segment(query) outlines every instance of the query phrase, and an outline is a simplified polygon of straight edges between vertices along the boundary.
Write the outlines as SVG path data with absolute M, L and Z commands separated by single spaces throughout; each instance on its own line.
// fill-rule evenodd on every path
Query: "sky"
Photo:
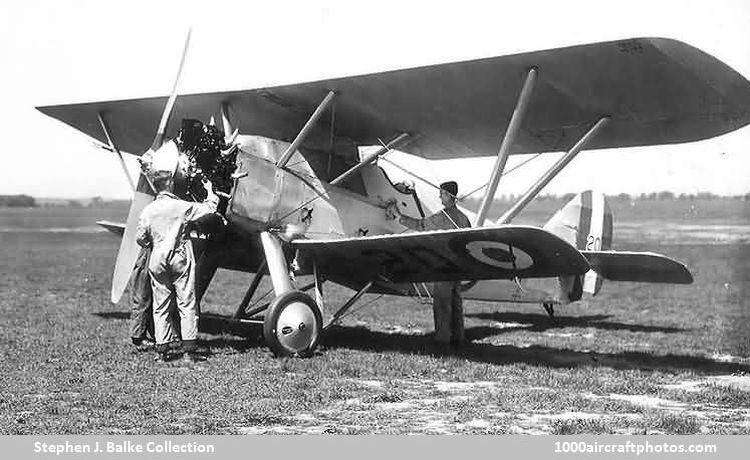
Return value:
M 506 2 L 338 1 L 110 1 L 35 0 L 0 3 L 0 94 L 3 134 L 0 169 L 0 194 L 27 194 L 39 197 L 83 197 L 129 198 L 132 194 L 118 161 L 112 153 L 94 147 L 90 139 L 71 128 L 36 111 L 34 106 L 166 95 L 171 88 L 188 28 L 194 30 L 179 92 L 188 93 L 260 87 L 634 37 L 664 37 L 680 40 L 711 54 L 750 79 L 750 1 L 540 1 Z M 594 188 L 610 194 L 668 190 L 678 193 L 710 192 L 727 195 L 750 193 L 750 126 L 714 139 L 679 145 L 583 152 L 541 192 L 559 194 Z M 437 180 L 457 179 L 465 191 L 487 181 L 494 158 L 471 160 L 450 160 L 431 165 Z M 501 180 L 498 194 L 522 193 L 561 154 L 545 154 Z M 516 155 L 509 160 L 508 169 L 527 158 Z M 132 156 L 127 162 L 134 171 L 137 164 Z

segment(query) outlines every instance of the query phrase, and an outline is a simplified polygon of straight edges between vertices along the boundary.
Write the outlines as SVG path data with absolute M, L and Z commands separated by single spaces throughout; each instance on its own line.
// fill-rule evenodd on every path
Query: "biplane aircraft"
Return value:
M 511 224 L 515 216 L 583 149 L 604 149 L 690 142 L 733 131 L 750 123 L 750 84 L 743 76 L 708 54 L 679 41 L 660 38 L 637 38 L 274 87 L 176 96 L 177 80 L 170 96 L 37 107 L 42 112 L 90 136 L 112 152 L 157 157 L 175 152 L 178 124 L 169 120 L 222 118 L 221 156 L 233 155 L 233 167 L 217 218 L 201 232 L 208 234 L 198 262 L 197 295 L 201 297 L 218 267 L 255 273 L 235 316 L 250 320 L 263 312 L 263 334 L 270 348 L 276 355 L 305 355 L 314 350 L 325 328 L 337 320 L 367 292 L 400 296 L 430 296 L 430 281 L 462 280 L 465 298 L 504 302 L 538 303 L 551 315 L 554 307 L 598 292 L 604 280 L 691 284 L 692 276 L 683 264 L 653 252 L 612 252 L 612 215 L 601 193 L 584 192 L 573 199 L 542 228 Z M 386 215 L 385 208 L 395 200 L 404 214 L 418 218 L 441 210 L 436 192 L 421 180 L 410 187 L 392 183 L 380 160 L 392 149 L 428 160 L 498 155 L 478 211 L 469 214 L 474 228 L 412 233 Z M 566 152 L 497 222 L 486 217 L 510 154 Z M 134 236 L 139 212 L 155 197 L 146 174 L 140 173 L 126 225 L 102 224 L 122 236 L 113 276 L 111 301 L 117 303 L 126 287 L 138 251 Z M 356 293 L 344 305 L 323 315 L 325 280 L 351 288 Z M 264 274 L 270 275 L 274 297 L 271 302 L 256 307 L 249 304 Z M 299 287 L 293 274 L 313 275 L 308 286 Z

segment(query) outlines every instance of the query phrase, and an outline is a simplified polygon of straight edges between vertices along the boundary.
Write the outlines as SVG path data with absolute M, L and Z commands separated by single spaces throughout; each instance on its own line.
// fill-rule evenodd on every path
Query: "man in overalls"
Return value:
M 185 358 L 191 361 L 206 360 L 202 355 L 196 354 L 198 321 L 197 303 L 195 293 L 195 261 L 192 243 L 189 236 L 188 223 L 216 211 L 219 201 L 210 182 L 204 182 L 207 196 L 203 203 L 188 202 L 180 199 L 172 193 L 173 180 L 171 171 L 158 171 L 153 184 L 158 194 L 155 200 L 144 208 L 139 220 L 137 235 L 138 245 L 152 248 L 148 265 L 153 293 L 153 310 L 157 357 L 158 362 L 168 360 L 169 342 L 174 334 L 169 316 L 170 296 L 174 293 L 180 318 L 180 330 Z

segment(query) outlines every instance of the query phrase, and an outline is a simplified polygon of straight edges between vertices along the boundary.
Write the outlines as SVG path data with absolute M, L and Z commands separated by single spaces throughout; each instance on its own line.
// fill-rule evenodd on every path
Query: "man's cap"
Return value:
M 455 197 L 457 197 L 458 193 L 458 187 L 457 182 L 453 181 L 448 181 L 440 184 L 440 189 L 447 191 L 449 193 Z

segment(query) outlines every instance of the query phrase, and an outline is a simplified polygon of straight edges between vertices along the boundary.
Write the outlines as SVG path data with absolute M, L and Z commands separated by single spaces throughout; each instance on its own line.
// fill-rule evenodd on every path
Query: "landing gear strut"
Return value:
M 282 249 L 281 242 L 278 237 L 268 232 L 262 232 L 261 240 L 265 254 L 268 269 L 276 296 L 266 312 L 263 324 L 263 334 L 267 345 L 276 356 L 309 356 L 316 348 L 323 328 L 322 317 L 319 306 L 310 296 L 293 288 L 289 275 L 287 262 Z
M 546 303 L 542 303 L 542 306 L 550 318 L 554 319 L 554 304 L 550 302 L 544 302 Z

